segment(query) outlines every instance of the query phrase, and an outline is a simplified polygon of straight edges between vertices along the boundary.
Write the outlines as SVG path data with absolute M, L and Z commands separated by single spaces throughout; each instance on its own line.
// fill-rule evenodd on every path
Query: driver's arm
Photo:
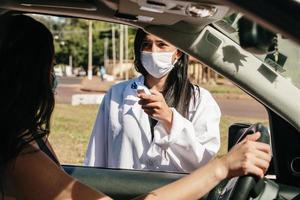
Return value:
M 226 178 L 231 178 L 235 176 L 239 176 L 251 174 L 262 177 L 266 171 L 269 165 L 271 159 L 270 146 L 266 144 L 254 141 L 260 137 L 260 133 L 256 133 L 248 136 L 242 142 L 233 147 L 229 153 L 224 156 L 215 159 L 211 161 L 203 167 L 195 171 L 191 174 L 175 182 L 157 189 L 143 196 L 136 198 L 139 199 L 175 199 L 179 200 L 192 199 L 198 199 L 202 197 L 207 193 L 221 181 Z

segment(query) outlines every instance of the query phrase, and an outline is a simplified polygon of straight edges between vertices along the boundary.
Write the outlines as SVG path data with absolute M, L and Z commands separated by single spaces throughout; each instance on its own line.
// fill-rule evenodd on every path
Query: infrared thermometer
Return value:
M 140 94 L 145 93 L 147 95 L 151 95 L 151 94 L 150 90 L 146 87 L 142 85 L 138 85 L 137 88 L 137 93 Z

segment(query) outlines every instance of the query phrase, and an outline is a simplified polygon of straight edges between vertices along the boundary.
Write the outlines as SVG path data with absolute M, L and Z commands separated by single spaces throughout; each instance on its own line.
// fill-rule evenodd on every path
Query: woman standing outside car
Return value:
M 220 110 L 216 102 L 208 91 L 198 86 L 192 85 L 188 78 L 188 56 L 170 44 L 153 35 L 144 33 L 140 28 L 137 32 L 134 44 L 135 52 L 135 68 L 143 75 L 135 79 L 123 82 L 112 87 L 106 94 L 100 107 L 87 150 L 85 161 L 86 165 L 93 166 L 134 169 L 145 169 L 165 171 L 190 172 L 208 162 L 217 152 L 220 146 L 219 124 L 220 120 Z

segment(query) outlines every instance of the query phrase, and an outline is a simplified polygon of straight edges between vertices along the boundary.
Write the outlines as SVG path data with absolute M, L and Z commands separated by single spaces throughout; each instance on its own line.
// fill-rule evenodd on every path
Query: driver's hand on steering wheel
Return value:
M 270 145 L 260 142 L 256 142 L 260 137 L 260 132 L 256 132 L 256 133 L 246 136 L 246 138 L 239 143 L 234 146 L 228 153 L 221 158 L 224 164 L 224 168 L 227 178 L 231 178 L 237 176 L 249 175 L 250 174 L 255 175 L 261 178 L 263 177 L 265 173 L 269 166 L 271 159 L 271 152 Z

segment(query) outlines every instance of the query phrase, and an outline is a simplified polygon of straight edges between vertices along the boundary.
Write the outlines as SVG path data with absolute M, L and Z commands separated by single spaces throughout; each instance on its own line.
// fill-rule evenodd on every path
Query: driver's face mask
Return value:
M 51 81 L 52 91 L 55 91 L 57 87 L 58 83 L 57 76 L 56 76 L 54 71 L 52 71 L 51 74 Z
M 169 52 L 152 52 L 142 51 L 141 54 L 141 60 L 142 64 L 146 70 L 149 74 L 156 78 L 160 78 L 168 74 L 174 67 L 175 62 L 171 61 L 173 60 L 173 57 L 176 52 L 177 51 Z

